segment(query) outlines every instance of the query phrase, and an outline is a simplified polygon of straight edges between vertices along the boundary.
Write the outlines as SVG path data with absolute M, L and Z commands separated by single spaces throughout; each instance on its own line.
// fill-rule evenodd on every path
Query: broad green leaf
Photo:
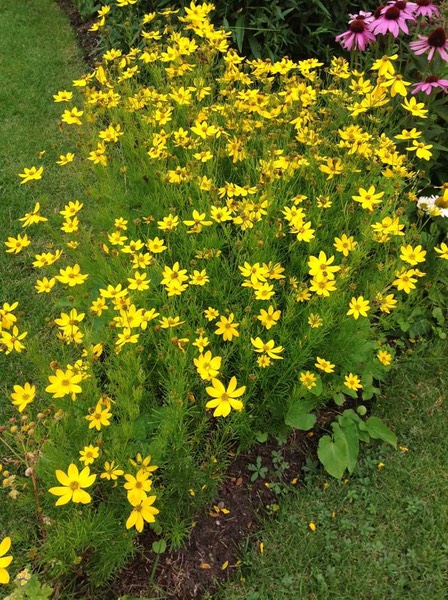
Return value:
M 335 441 L 328 435 L 323 436 L 319 441 L 318 452 L 318 456 L 324 467 L 329 474 L 338 479 L 342 477 L 347 466 L 347 445 L 345 436 L 338 434 L 337 439 L 335 435 Z
M 241 14 L 237 20 L 235 24 L 234 33 L 235 31 L 235 39 L 240 53 L 242 52 L 244 36 L 245 34 L 245 18 L 244 14 Z
M 345 409 L 342 415 L 342 419 L 346 418 L 350 419 L 356 423 L 356 424 L 360 424 L 361 420 L 357 413 L 352 409 Z
M 268 439 L 268 434 L 269 433 L 265 432 L 258 431 L 256 434 L 256 440 L 260 443 L 265 443 Z
M 315 425 L 316 421 L 316 416 L 308 412 L 315 407 L 315 401 L 309 398 L 294 401 L 292 405 L 290 406 L 285 418 L 285 423 L 291 427 L 302 430 L 307 431 Z
M 370 436 L 374 439 L 380 439 L 385 442 L 391 445 L 395 448 L 397 447 L 397 438 L 395 434 L 384 424 L 382 420 L 377 417 L 372 416 L 368 418 L 365 422 L 366 429 Z
M 322 394 L 323 386 L 321 378 L 318 376 L 315 382 L 316 384 L 312 389 L 311 387 L 310 393 L 315 396 L 319 396 Z
M 307 431 L 313 428 L 315 424 L 317 419 L 315 414 L 311 413 L 304 413 L 298 412 L 296 413 L 289 411 L 285 421 L 286 424 L 296 429 Z
M 347 449 L 347 467 L 349 472 L 352 473 L 356 465 L 359 453 L 359 432 L 357 425 L 352 418 L 344 414 L 340 420 L 341 428 L 346 441 Z
M 161 540 L 154 541 L 152 544 L 152 550 L 157 554 L 162 554 L 165 552 L 167 545 L 165 540 L 163 539 L 159 539 Z
M 343 393 L 339 392 L 333 395 L 333 400 L 337 406 L 343 406 L 345 402 L 346 399 Z

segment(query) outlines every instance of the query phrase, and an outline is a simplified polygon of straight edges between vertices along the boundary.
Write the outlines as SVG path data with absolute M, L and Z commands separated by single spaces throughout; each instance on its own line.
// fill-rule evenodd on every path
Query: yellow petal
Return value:
M 55 506 L 59 506 L 67 504 L 71 499 L 72 497 L 72 491 L 71 489 L 68 493 L 60 497 L 55 504 Z
M 5 538 L 0 544 L 0 556 L 2 556 L 8 552 L 10 548 L 11 544 L 11 538 L 9 537 L 5 537 Z
M 73 502 L 76 503 L 88 504 L 91 500 L 91 496 L 85 491 L 81 489 L 75 489 L 73 493 Z
M 56 477 L 60 484 L 64 486 L 69 486 L 70 482 L 70 478 L 61 470 L 56 470 Z
M 49 493 L 59 496 L 62 496 L 70 492 L 70 488 L 67 486 L 59 487 L 58 485 L 57 487 L 53 487 L 49 489 Z
M 0 569 L 7 567 L 10 565 L 13 559 L 13 557 L 11 556 L 7 556 L 3 558 L 0 558 Z
M 0 584 L 5 584 L 9 583 L 10 578 L 8 573 L 5 569 L 1 568 L 0 569 Z

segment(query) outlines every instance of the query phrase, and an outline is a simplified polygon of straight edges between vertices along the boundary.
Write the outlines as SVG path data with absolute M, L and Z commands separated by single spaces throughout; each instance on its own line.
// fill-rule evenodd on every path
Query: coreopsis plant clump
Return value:
M 5 395 L 12 421 L 1 430 L 1 438 L 14 457 L 1 491 L 11 503 L 28 495 L 35 502 L 42 545 L 41 562 L 52 565 L 53 578 L 67 575 L 80 565 L 93 583 L 104 582 L 133 551 L 135 534 L 149 528 L 175 546 L 184 540 L 196 511 L 213 497 L 232 450 L 250 447 L 260 433 L 275 435 L 314 428 L 317 408 L 333 403 L 343 406 L 348 396 L 360 412 L 347 408 L 320 445 L 319 457 L 329 472 L 338 477 L 354 469 L 357 453 L 347 440 L 382 439 L 395 445 L 394 435 L 376 418 L 363 419 L 365 405 L 394 363 L 400 330 L 409 329 L 422 305 L 443 306 L 437 281 L 446 275 L 447 246 L 440 228 L 427 226 L 419 195 L 419 166 L 427 157 L 402 150 L 400 135 L 413 140 L 415 128 L 397 127 L 397 111 L 407 120 L 407 88 L 393 86 L 380 70 L 392 64 L 388 60 L 361 73 L 339 57 L 326 66 L 316 60 L 247 61 L 230 47 L 227 33 L 210 25 L 211 4 L 192 4 L 181 18 L 172 9 L 146 14 L 139 26 L 144 49 L 109 50 L 94 70 L 74 82 L 74 91 L 57 91 L 53 101 L 63 104 L 61 127 L 67 136 L 55 162 L 84 182 L 83 198 L 65 198 L 58 212 L 46 211 L 35 177 L 24 183 L 30 189 L 30 209 L 4 243 L 11 260 L 21 260 L 36 272 L 36 294 L 48 295 L 45 329 L 52 349 L 50 357 L 35 332 L 26 330 L 27 307 L 8 297 L 0 309 L 0 350 L 8 360 L 28 359 L 29 369 Z M 443 218 L 448 186 L 441 188 L 432 202 L 434 221 Z

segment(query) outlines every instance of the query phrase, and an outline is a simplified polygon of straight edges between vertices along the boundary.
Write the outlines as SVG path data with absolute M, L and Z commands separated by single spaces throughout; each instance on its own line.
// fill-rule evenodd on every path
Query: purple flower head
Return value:
M 416 16 L 421 16 L 430 18 L 433 16 L 439 16 L 440 14 L 438 7 L 430 0 L 416 0 L 415 4 L 417 7 L 414 14 Z
M 428 37 L 418 35 L 418 40 L 410 43 L 409 46 L 416 55 L 420 55 L 428 52 L 428 61 L 431 61 L 436 51 L 442 59 L 448 62 L 448 43 L 445 31 L 443 27 L 436 27 Z
M 429 95 L 433 89 L 440 89 L 447 93 L 448 93 L 448 79 L 440 79 L 436 76 L 431 75 L 422 82 L 413 85 L 412 95 L 421 91 Z
M 404 0 L 397 0 L 394 2 L 389 2 L 387 6 L 394 6 L 400 9 L 402 16 L 407 18 L 411 20 L 415 20 L 414 18 L 415 12 L 417 9 L 417 5 L 415 2 L 411 2 Z
M 368 44 L 375 40 L 375 36 L 369 31 L 368 26 L 364 19 L 355 19 L 349 23 L 349 29 L 336 37 L 336 41 L 340 42 L 343 48 L 350 51 L 354 49 L 365 50 Z
M 410 12 L 406 2 L 403 0 L 399 0 L 399 1 L 381 8 L 380 6 L 375 13 L 375 19 L 371 25 L 371 30 L 375 35 L 380 34 L 387 35 L 385 34 L 390 33 L 397 38 L 401 30 L 408 35 L 409 32 L 406 21 L 409 20 L 415 20 Z
M 366 12 L 361 10 L 359 13 L 355 14 L 349 14 L 350 17 L 349 24 L 356 20 L 360 20 L 364 21 L 365 24 L 370 24 L 374 19 L 374 15 L 370 12 Z

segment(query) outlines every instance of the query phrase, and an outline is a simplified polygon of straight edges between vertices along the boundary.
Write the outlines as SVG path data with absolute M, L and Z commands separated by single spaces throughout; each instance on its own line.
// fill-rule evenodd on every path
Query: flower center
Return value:
M 433 75 L 429 76 L 425 79 L 426 84 L 427 83 L 435 83 L 439 81 L 439 78 L 437 76 Z
M 71 481 L 69 488 L 70 486 L 70 489 L 74 491 L 78 489 L 79 489 L 79 483 L 75 481 L 73 481 L 72 483 Z
M 394 6 L 401 10 L 405 9 L 406 7 L 407 2 L 403 0 L 398 0 L 395 4 Z
M 431 0 L 416 0 L 416 4 L 419 6 L 429 6 L 429 5 L 431 2 Z
M 384 18 L 388 20 L 398 20 L 400 16 L 400 8 L 395 5 L 388 8 L 384 14 Z
M 350 24 L 349 28 L 351 32 L 356 33 L 363 33 L 366 28 L 365 24 L 362 20 L 358 19 L 356 19 Z
M 446 36 L 445 31 L 443 27 L 437 27 L 428 37 L 428 44 L 433 47 L 440 48 L 444 47 L 446 42 Z
M 383 8 L 384 10 L 384 5 L 381 5 L 375 10 L 374 14 L 374 18 L 377 19 L 381 16 L 381 12 Z

